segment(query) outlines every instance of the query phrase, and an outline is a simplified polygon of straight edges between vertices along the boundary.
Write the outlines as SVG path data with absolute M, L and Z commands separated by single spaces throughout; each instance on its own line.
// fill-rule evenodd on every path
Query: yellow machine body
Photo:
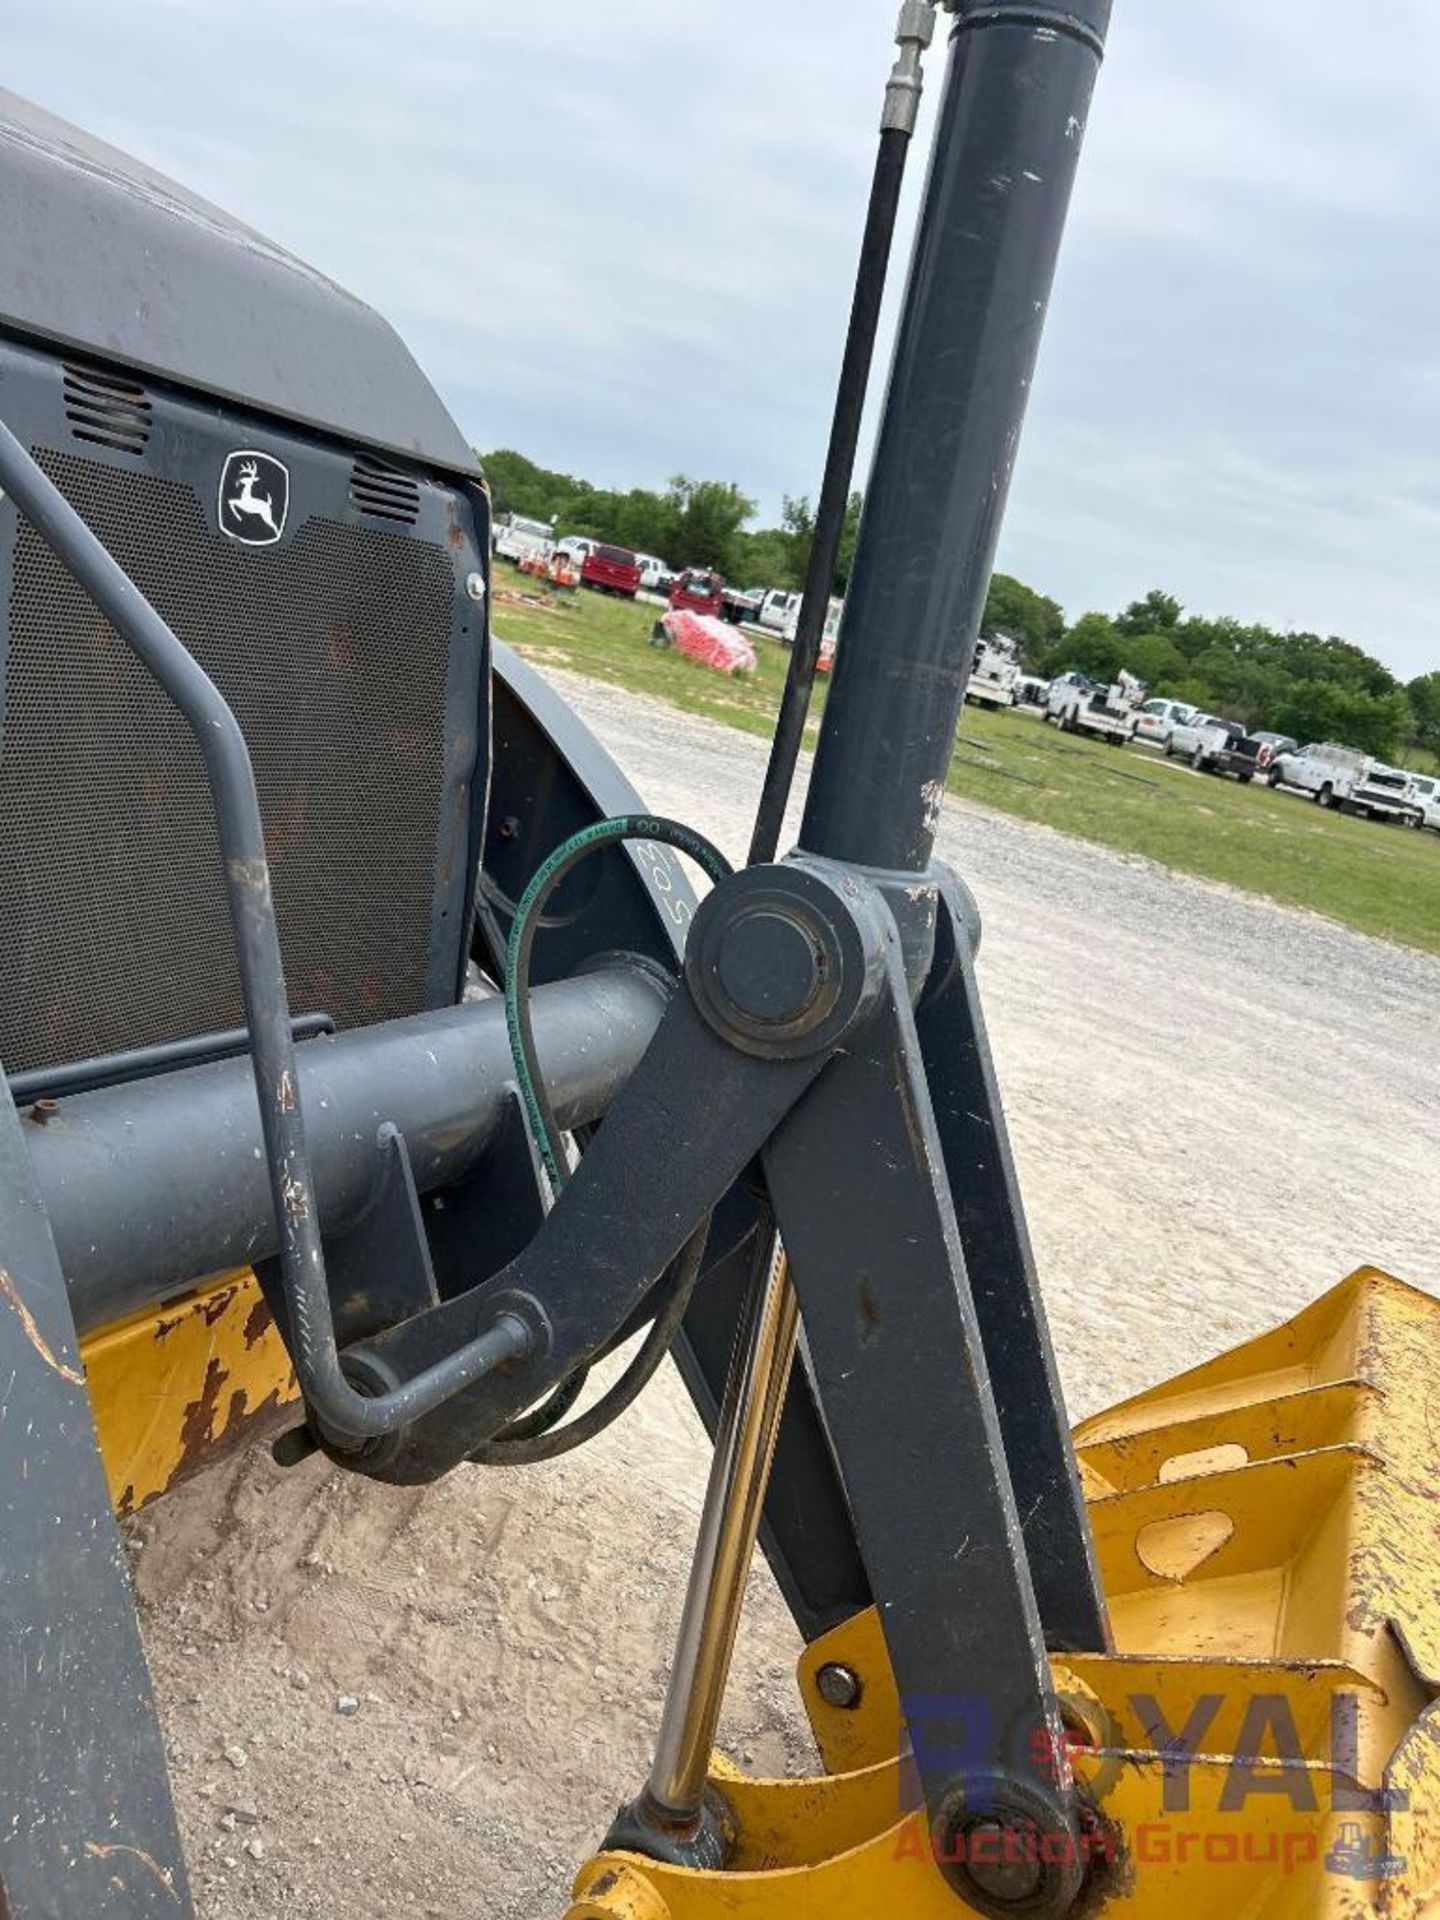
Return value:
M 120 1515 L 135 1513 L 180 1481 L 255 1437 L 297 1396 L 290 1360 L 253 1273 L 246 1269 L 219 1278 L 155 1313 L 140 1314 L 82 1340 L 82 1359 L 112 1500 Z
M 1090 1911 L 1166 1920 L 1325 1920 L 1440 1915 L 1440 1301 L 1365 1268 L 1284 1326 L 1083 1424 L 1075 1435 L 1117 1651 L 1053 1660 L 1077 1779 L 1100 1819 Z M 937 1866 L 909 1773 L 899 1700 L 875 1614 L 856 1616 L 805 1651 L 798 1678 L 825 1772 L 816 1780 L 752 1780 L 717 1757 L 712 1783 L 728 1806 L 737 1841 L 729 1870 L 691 1873 L 618 1853 L 593 1859 L 578 1878 L 570 1920 L 787 1920 L 810 1911 L 832 1920 L 944 1920 L 965 1908 Z M 856 1704 L 842 1709 L 822 1699 L 816 1676 L 836 1662 L 859 1678 Z

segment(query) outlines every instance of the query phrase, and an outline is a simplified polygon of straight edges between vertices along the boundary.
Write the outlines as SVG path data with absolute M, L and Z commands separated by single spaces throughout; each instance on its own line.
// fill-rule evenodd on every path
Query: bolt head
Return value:
M 977 1891 L 1002 1907 L 1033 1901 L 1043 1886 L 1043 1870 L 1040 1859 L 1038 1831 L 1028 1821 L 1011 1826 L 999 1820 L 978 1820 L 966 1832 L 966 1872 Z
M 1058 1920 L 1070 1912 L 1087 1876 L 1088 1857 L 1084 1838 L 1061 1804 L 1053 1804 L 1051 1793 L 1023 1780 L 1006 1779 L 987 1782 L 973 1780 L 957 1785 L 942 1805 L 934 1825 L 938 1863 L 945 1878 L 975 1911 L 991 1920 Z
M 486 594 L 486 584 L 483 574 L 477 571 L 472 571 L 466 576 L 465 587 L 466 592 L 471 601 L 482 602 Z
M 861 1681 L 854 1669 L 841 1663 L 832 1663 L 822 1665 L 816 1676 L 817 1690 L 825 1704 L 840 1710 L 853 1710 L 859 1703 L 863 1690 Z

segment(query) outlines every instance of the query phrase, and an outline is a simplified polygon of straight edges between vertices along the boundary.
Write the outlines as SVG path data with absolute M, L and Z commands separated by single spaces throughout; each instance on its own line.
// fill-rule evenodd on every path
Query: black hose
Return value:
M 881 135 L 803 597 L 749 855 L 750 865 L 775 860 L 804 734 L 843 535 L 911 136 L 908 132 L 888 127 Z
M 505 991 L 507 1023 L 518 1084 L 539 1152 L 556 1196 L 563 1186 L 568 1172 L 562 1132 L 540 1073 L 530 1012 L 530 960 L 543 911 L 553 891 L 573 868 L 598 850 L 630 841 L 645 840 L 673 847 L 691 857 L 713 883 L 731 874 L 730 863 L 706 838 L 677 822 L 646 815 L 625 815 L 596 823 L 576 833 L 550 854 L 533 876 L 516 911 L 507 948 Z
M 504 1435 L 480 1446 L 468 1456 L 472 1462 L 483 1465 L 522 1466 L 541 1464 L 560 1457 L 597 1437 L 633 1404 L 654 1376 L 680 1330 L 699 1279 L 710 1230 L 708 1215 L 677 1256 L 671 1293 L 634 1358 L 611 1388 L 574 1421 L 553 1431 L 533 1425 L 546 1415 L 551 1426 L 569 1406 L 551 1412 L 557 1400 L 573 1386 L 572 1403 L 588 1377 L 588 1369 L 579 1370 L 528 1422 L 513 1422 Z

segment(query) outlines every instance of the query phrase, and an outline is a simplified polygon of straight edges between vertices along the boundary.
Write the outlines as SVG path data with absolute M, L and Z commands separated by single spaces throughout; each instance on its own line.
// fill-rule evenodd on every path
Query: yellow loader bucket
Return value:
M 1075 1435 L 1115 1636 L 1114 1656 L 1065 1656 L 1052 1662 L 1079 1780 L 1094 1813 L 1094 1878 L 1076 1911 L 1173 1919 L 1224 1914 L 1235 1920 L 1343 1920 L 1440 1914 L 1440 1301 L 1364 1268 L 1286 1325 L 1081 1425 Z M 936 1865 L 924 1812 L 908 1778 L 900 1707 L 874 1613 L 852 1619 L 807 1649 L 798 1676 L 826 1773 L 805 1781 L 749 1780 L 717 1756 L 712 1778 L 735 1833 L 730 1868 L 719 1874 L 684 1871 L 619 1853 L 594 1859 L 578 1878 L 570 1920 L 788 1920 L 811 1910 L 833 1920 L 942 1920 L 966 1909 Z

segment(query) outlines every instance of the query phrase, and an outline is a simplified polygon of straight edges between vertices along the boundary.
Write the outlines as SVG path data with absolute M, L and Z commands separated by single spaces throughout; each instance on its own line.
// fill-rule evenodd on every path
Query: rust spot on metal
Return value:
M 16 1314 L 26 1338 L 45 1365 L 68 1382 L 83 1387 L 85 1383 L 83 1372 L 70 1366 L 56 1356 L 43 1336 L 35 1319 L 16 1288 L 8 1272 L 0 1267 L 0 1295 Z
M 275 1423 L 282 1411 L 282 1397 L 277 1387 L 252 1409 L 245 1387 L 233 1388 L 222 1408 L 222 1397 L 230 1376 L 221 1361 L 211 1356 L 200 1397 L 186 1407 L 180 1435 L 181 1457 L 167 1487 L 147 1496 L 144 1506 L 174 1485 L 250 1443 L 266 1425 Z M 130 1496 L 133 1511 L 133 1490 L 127 1490 Z
M 587 1890 L 586 1895 L 587 1900 L 600 1899 L 612 1892 L 619 1883 L 619 1871 L 613 1868 L 607 1868 Z
M 261 1340 L 274 1324 L 273 1314 L 265 1300 L 261 1298 L 254 1303 L 246 1319 L 243 1330 L 243 1336 L 247 1349 L 252 1348 Z
M 152 1334 L 157 1342 L 162 1341 L 178 1329 L 186 1325 L 197 1309 L 207 1326 L 212 1326 L 223 1317 L 233 1303 L 239 1290 L 237 1286 L 232 1285 L 205 1296 L 190 1294 L 171 1304 L 177 1309 L 171 1317 L 157 1320 Z
M 180 1438 L 181 1454 L 180 1473 L 200 1462 L 206 1455 L 211 1445 L 213 1424 L 222 1389 L 228 1376 L 220 1360 L 212 1355 L 208 1363 L 200 1397 L 187 1405 L 182 1422 Z
M 331 662 L 337 666 L 352 666 L 355 662 L 357 650 L 355 629 L 348 622 L 337 622 L 330 628 L 328 649 Z
M 1082 1796 L 1078 1808 L 1084 1847 L 1091 1866 L 1090 1875 L 1071 1911 L 1075 1920 L 1096 1920 L 1115 1900 L 1133 1897 L 1138 1881 L 1136 1866 L 1126 1843 L 1123 1829 Z
M 200 1302 L 202 1316 L 207 1326 L 214 1325 L 228 1310 L 234 1301 L 239 1290 L 237 1286 L 231 1286 L 215 1293 Z
M 157 1862 L 151 1854 L 140 1848 L 122 1844 L 110 1844 L 86 1841 L 84 1850 L 94 1858 L 104 1861 L 125 1857 L 137 1860 L 165 1891 L 178 1907 L 181 1903 L 181 1896 L 175 1885 L 173 1874 Z

